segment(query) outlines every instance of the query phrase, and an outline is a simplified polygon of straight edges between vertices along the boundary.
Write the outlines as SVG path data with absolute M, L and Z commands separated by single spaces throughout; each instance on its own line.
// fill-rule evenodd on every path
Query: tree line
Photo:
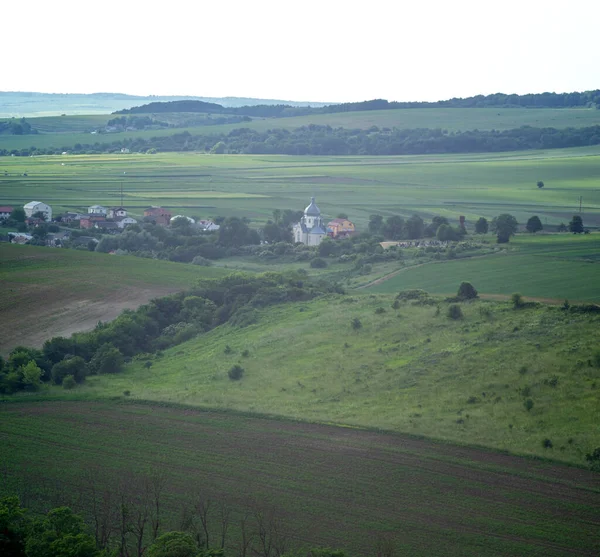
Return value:
M 272 129 L 263 131 L 246 128 L 237 128 L 227 133 L 195 135 L 187 131 L 166 136 L 147 138 L 125 138 L 111 142 L 40 148 L 34 146 L 20 149 L 0 149 L 0 156 L 26 156 L 38 154 L 59 154 L 66 150 L 76 154 L 111 153 L 126 148 L 133 152 L 144 152 L 201 151 L 215 153 L 250 154 L 321 155 L 358 155 L 363 156 L 380 155 L 441 154 L 447 153 L 496 152 L 589 146 L 600 144 L 600 125 L 581 128 L 538 128 L 526 126 L 509 130 L 487 130 L 451 131 L 440 129 L 407 129 L 371 127 L 367 130 L 315 125 L 311 125 L 290 129 Z

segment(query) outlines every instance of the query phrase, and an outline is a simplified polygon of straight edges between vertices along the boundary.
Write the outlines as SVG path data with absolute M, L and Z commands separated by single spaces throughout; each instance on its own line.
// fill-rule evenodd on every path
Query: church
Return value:
M 320 244 L 323 239 L 327 235 L 321 215 L 321 211 L 317 206 L 315 202 L 315 197 L 311 197 L 311 202 L 304 211 L 304 214 L 300 222 L 295 224 L 293 228 L 294 242 L 301 243 L 311 246 L 316 246 Z

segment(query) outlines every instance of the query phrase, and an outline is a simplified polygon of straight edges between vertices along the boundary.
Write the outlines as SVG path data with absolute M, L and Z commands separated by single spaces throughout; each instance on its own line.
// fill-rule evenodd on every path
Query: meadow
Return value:
M 600 226 L 600 189 L 596 180 L 600 169 L 600 147 L 496 154 L 380 157 L 314 157 L 219 155 L 191 153 L 174 153 L 151 155 L 93 155 L 49 157 L 5 157 L 0 162 L 0 203 L 21 204 L 35 199 L 49 203 L 57 214 L 60 210 L 80 210 L 97 203 L 109 206 L 119 204 L 121 186 L 124 191 L 124 204 L 134 216 L 140 216 L 147 205 L 161 205 L 190 216 L 246 216 L 257 225 L 264 224 L 274 209 L 303 209 L 314 194 L 325 218 L 332 218 L 344 211 L 360 228 L 365 229 L 370 213 L 409 215 L 417 213 L 427 219 L 436 214 L 444 216 L 456 225 L 459 215 L 465 215 L 470 231 L 480 215 L 490 219 L 504 212 L 512 213 L 522 225 L 532 214 L 537 214 L 544 224 L 553 225 L 568 221 L 579 209 L 579 201 L 582 196 L 584 225 L 588 227 Z M 538 180 L 544 181 L 545 187 L 540 190 L 536 186 Z
M 68 336 L 73 332 L 92 329 L 100 321 L 111 321 L 125 309 L 134 309 L 151 299 L 188 288 L 202 277 L 217 277 L 228 273 L 224 269 L 201 267 L 127 256 L 119 256 L 68 249 L 57 249 L 0 243 L 0 343 L 0 353 L 6 354 L 17 345 L 41 346 L 44 341 L 54 336 Z
M 373 555 L 379 537 L 392 541 L 398 554 L 431 556 L 462 555 L 596 555 L 599 548 L 597 534 L 599 476 L 588 471 L 481 450 L 462 448 L 411 437 L 347 428 L 274 420 L 256 416 L 113 402 L 5 403 L 0 410 L 0 440 L 4 449 L 0 458 L 4 478 L 0 490 L 20 493 L 24 504 L 35 509 L 66 502 L 76 508 L 90 499 L 94 481 L 102 486 L 134 485 L 154 470 L 161 470 L 168 476 L 162 509 L 170 528 L 177 527 L 185 507 L 197 502 L 199 495 L 233 508 L 227 548 L 235 555 L 240 521 L 246 511 L 273 512 L 281 521 L 280 531 L 297 547 L 320 545 L 344 549 L 355 557 Z M 212 535 L 217 537 L 218 523 L 212 521 Z
M 464 444 L 473 444 L 585 465 L 584 456 L 600 444 L 597 424 L 600 369 L 588 364 L 597 349 L 598 316 L 568 313 L 553 305 L 515 311 L 509 303 L 480 301 L 462 304 L 463 319 L 453 320 L 447 316 L 448 304 L 436 299 L 423 305 L 406 302 L 392 310 L 393 295 L 352 294 L 263 310 L 258 323 L 242 329 L 225 325 L 166 351 L 163 357 L 134 362 L 120 375 L 90 377 L 84 385 L 72 391 L 56 388 L 46 395 L 63 399 L 90 399 L 121 397 L 125 391 L 132 400 L 178 403 L 199 407 L 285 416 L 290 418 L 412 433 Z M 226 373 L 236 363 L 246 369 L 241 381 L 231 381 Z M 529 412 L 523 405 L 528 397 L 536 404 Z M 362 326 L 355 330 L 351 323 L 358 317 Z M 551 439 L 553 448 L 543 447 L 543 439 Z

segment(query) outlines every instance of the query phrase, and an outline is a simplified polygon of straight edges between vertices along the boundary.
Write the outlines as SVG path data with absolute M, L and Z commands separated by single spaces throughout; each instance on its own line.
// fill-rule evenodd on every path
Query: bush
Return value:
M 474 299 L 478 297 L 478 293 L 477 291 L 470 282 L 462 282 L 459 287 L 457 295 L 457 298 L 461 300 L 467 300 Z
M 511 300 L 513 304 L 513 307 L 516 309 L 522 308 L 524 306 L 524 302 L 521 294 L 517 293 L 513 293 L 511 297 Z
M 62 383 L 64 389 L 68 389 L 68 390 L 72 389 L 76 386 L 76 382 L 74 376 L 72 375 L 67 375 L 67 376 L 63 378 Z
M 90 373 L 98 374 L 117 373 L 121 371 L 123 364 L 123 357 L 120 351 L 113 345 L 109 343 L 105 343 L 95 352 L 89 364 L 89 369 Z
M 595 366 L 596 367 L 600 367 L 600 350 L 599 350 L 595 352 L 592 357 L 592 361 Z
M 324 259 L 320 258 L 316 258 L 311 261 L 310 266 L 312 268 L 325 268 L 327 267 L 327 263 Z
M 352 327 L 354 330 L 358 330 L 362 328 L 362 323 L 359 318 L 355 317 L 352 321 Z
M 381 314 L 385 313 L 386 310 L 382 307 L 377 307 L 375 311 L 376 314 Z
M 230 345 L 226 345 L 225 349 L 224 350 L 224 354 L 231 354 L 233 351 Z
M 249 357 L 250 353 L 248 349 L 246 349 L 242 351 L 241 355 L 246 358 Z
M 245 371 L 243 367 L 237 364 L 236 364 L 228 371 L 228 375 L 230 379 L 236 381 L 241 379 L 244 374 Z
M 553 445 L 552 441 L 548 438 L 547 438 L 542 441 L 542 446 L 547 449 L 548 448 L 552 448 L 553 446 Z
M 392 309 L 396 310 L 400 308 L 400 302 L 397 300 L 395 300 L 392 305 Z
M 529 411 L 534 407 L 534 403 L 532 399 L 530 398 L 529 398 L 525 400 L 524 405 L 525 409 L 528 411 Z
M 456 304 L 451 304 L 448 308 L 448 317 L 454 320 L 458 320 L 464 318 L 462 310 L 460 306 Z
M 192 263 L 194 265 L 202 266 L 206 266 L 207 267 L 212 265 L 212 262 L 204 257 L 198 255 L 193 258 Z

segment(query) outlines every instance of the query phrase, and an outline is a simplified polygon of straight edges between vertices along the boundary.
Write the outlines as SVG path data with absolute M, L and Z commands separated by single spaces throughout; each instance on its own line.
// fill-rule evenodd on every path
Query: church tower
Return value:
M 300 222 L 293 226 L 294 238 L 296 242 L 303 243 L 309 245 L 319 245 L 321 241 L 326 235 L 320 209 L 316 206 L 315 197 L 311 197 L 311 203 L 304 209 L 304 214 Z

